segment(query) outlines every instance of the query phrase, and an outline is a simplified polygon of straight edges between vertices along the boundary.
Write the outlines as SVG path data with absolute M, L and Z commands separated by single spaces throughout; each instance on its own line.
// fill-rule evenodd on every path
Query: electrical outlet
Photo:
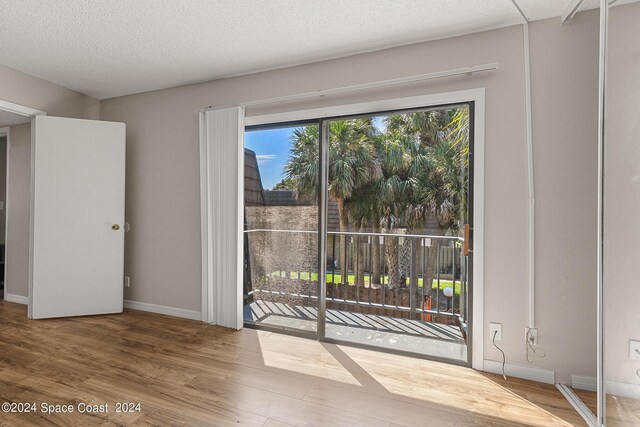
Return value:
M 632 359 L 636 360 L 640 360 L 640 341 L 634 340 L 630 340 L 629 343 L 629 358 Z
M 537 328 L 526 328 L 525 330 L 525 334 L 527 342 L 532 346 L 537 346 L 538 344 L 538 333 Z
M 495 335 L 495 341 L 501 341 L 502 339 L 502 327 L 501 323 L 497 323 L 491 322 L 490 325 L 490 339 L 493 340 Z
M 131 284 L 130 276 L 125 276 L 124 279 L 124 287 L 126 288 L 130 288 Z

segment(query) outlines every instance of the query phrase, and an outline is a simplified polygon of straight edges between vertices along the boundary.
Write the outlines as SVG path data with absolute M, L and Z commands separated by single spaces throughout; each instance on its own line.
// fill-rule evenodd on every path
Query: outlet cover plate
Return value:
M 493 340 L 494 334 L 497 330 L 497 334 L 495 336 L 495 341 L 501 341 L 502 339 L 502 327 L 501 323 L 490 322 L 490 334 L 489 336 L 491 340 Z
M 538 345 L 538 332 L 537 328 L 527 328 L 529 329 L 525 329 L 526 339 L 529 344 L 534 347 Z
M 636 360 L 640 360 L 640 341 L 636 340 L 630 340 L 629 343 L 629 358 L 632 359 Z

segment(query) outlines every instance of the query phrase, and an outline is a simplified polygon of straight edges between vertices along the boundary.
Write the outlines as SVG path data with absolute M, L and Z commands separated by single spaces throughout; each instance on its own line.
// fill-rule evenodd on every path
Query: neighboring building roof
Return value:
M 315 201 L 306 200 L 302 198 L 297 199 L 294 190 L 264 190 L 262 183 L 259 168 L 255 152 L 245 148 L 245 171 L 244 190 L 245 206 L 311 206 L 316 204 Z M 328 204 L 327 227 L 328 231 L 340 231 L 338 206 L 335 199 L 330 198 Z M 435 218 L 431 217 L 427 219 L 423 232 L 426 234 L 440 234 L 438 223 Z M 348 230 L 353 231 L 353 226 L 351 223 Z
M 245 178 L 244 181 L 244 196 L 245 206 L 264 206 L 263 188 L 260 173 L 256 156 L 254 151 L 245 148 L 244 152 L 245 156 L 244 163 L 244 174 Z
M 297 200 L 295 196 L 295 192 L 291 190 L 263 190 L 263 194 L 264 202 L 265 206 L 285 206 L 308 205 L 312 205 L 309 203 L 303 203 Z

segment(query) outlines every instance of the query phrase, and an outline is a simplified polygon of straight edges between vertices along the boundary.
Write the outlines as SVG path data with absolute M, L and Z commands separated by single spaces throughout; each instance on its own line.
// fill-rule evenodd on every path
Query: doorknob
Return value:
M 120 226 L 117 224 L 113 224 L 111 227 L 112 230 L 116 231 L 120 229 Z

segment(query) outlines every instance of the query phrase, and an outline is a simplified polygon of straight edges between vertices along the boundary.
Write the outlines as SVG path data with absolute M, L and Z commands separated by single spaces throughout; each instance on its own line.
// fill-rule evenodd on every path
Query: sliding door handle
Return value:
M 469 224 L 464 224 L 464 228 L 463 247 L 463 256 L 469 256 L 470 250 L 471 252 L 470 245 L 470 234 L 471 228 Z

